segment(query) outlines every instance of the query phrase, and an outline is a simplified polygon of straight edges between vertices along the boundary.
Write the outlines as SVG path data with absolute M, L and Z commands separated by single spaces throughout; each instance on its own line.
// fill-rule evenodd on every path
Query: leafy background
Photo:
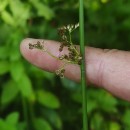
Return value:
M 81 130 L 82 126 L 82 119 L 81 98 L 80 85 L 67 79 L 60 79 L 53 74 L 43 71 L 33 66 L 23 59 L 20 53 L 19 48 L 21 40 L 27 37 L 51 39 L 54 40 L 58 40 L 58 37 L 56 28 L 70 23 L 78 23 L 78 1 L 72 0 L 65 1 L 61 0 L 0 0 L 0 130 L 74 130 Z M 130 0 L 84 0 L 85 10 L 85 28 L 86 42 L 91 46 L 103 48 L 113 48 L 126 50 L 130 49 Z M 130 120 L 129 122 L 130 114 L 130 104 L 127 102 L 116 98 L 102 89 L 98 89 L 92 86 L 88 88 L 88 108 L 89 126 L 89 130 L 130 130 Z M 73 36 L 74 40 L 77 44 L 79 40 L 78 31 Z

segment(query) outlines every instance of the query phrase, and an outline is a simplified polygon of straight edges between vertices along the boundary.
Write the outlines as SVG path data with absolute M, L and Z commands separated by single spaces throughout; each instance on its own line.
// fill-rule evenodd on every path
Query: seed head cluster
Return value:
M 64 74 L 65 70 L 66 69 L 63 68 L 59 69 L 55 71 L 56 75 L 61 76 L 59 77 L 64 78 Z
M 68 54 L 61 55 L 59 58 L 59 60 L 62 60 L 66 62 L 64 63 L 69 62 L 75 64 L 81 65 L 81 62 L 82 58 L 80 54 L 77 49 L 77 47 L 73 44 L 71 36 L 73 31 L 79 26 L 79 24 L 73 25 L 72 24 L 70 25 L 64 26 L 58 29 L 58 33 L 60 37 L 61 41 L 60 44 L 61 42 L 60 48 L 59 46 L 59 51 L 62 52 L 64 47 L 67 47 L 68 51 Z M 57 72 L 56 73 L 57 75 Z
M 44 44 L 43 43 L 45 42 L 40 43 L 42 42 L 39 41 L 38 40 L 36 44 L 29 43 L 29 49 L 35 49 L 36 48 L 42 50 L 44 49 Z
M 59 48 L 59 52 L 62 52 L 65 46 L 68 50 L 68 54 L 64 54 L 58 57 L 54 56 L 54 55 L 47 51 L 47 49 L 45 49 L 44 44 L 44 40 L 43 42 L 37 41 L 37 43 L 35 44 L 29 43 L 29 49 L 38 49 L 43 50 L 43 51 L 48 53 L 48 55 L 49 55 L 56 59 L 61 60 L 62 60 L 63 64 L 62 65 L 59 69 L 55 71 L 56 75 L 61 76 L 59 77 L 64 78 L 65 68 L 66 65 L 71 64 L 76 64 L 81 65 L 82 56 L 81 55 L 76 46 L 73 44 L 72 39 L 72 33 L 78 26 L 79 28 L 79 24 L 74 24 L 76 25 L 71 24 L 70 25 L 64 26 L 60 28 L 58 28 L 58 33 L 60 37 L 61 41 L 59 42 L 61 43 Z

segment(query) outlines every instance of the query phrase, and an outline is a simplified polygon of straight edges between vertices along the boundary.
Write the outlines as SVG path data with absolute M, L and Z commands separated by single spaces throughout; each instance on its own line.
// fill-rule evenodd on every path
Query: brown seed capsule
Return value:
M 64 35 L 63 34 L 62 39 L 63 41 L 67 41 L 67 37 Z
M 79 55 L 78 60 L 82 60 L 82 57 L 80 56 Z
M 78 65 L 81 65 L 81 60 L 79 60 L 78 63 Z
M 67 56 L 65 53 L 64 58 L 68 60 L 69 59 L 68 54 Z
M 37 48 L 40 48 L 41 47 L 41 43 L 38 41 L 36 45 L 37 45 Z
M 61 51 L 59 52 L 63 51 L 63 45 L 60 45 L 59 51 Z
M 68 47 L 68 50 L 71 51 L 70 47 Z
M 64 78 L 64 75 L 62 74 L 60 74 L 60 78 Z
M 64 28 L 60 28 L 58 29 L 58 33 L 60 36 L 64 35 L 65 31 L 65 29 Z
M 63 49 L 64 48 L 59 48 L 60 53 Z
M 63 60 L 64 59 L 64 55 L 63 55 L 58 58 L 61 60 Z
M 34 49 L 34 45 L 30 43 L 29 44 L 29 49 Z
M 34 48 L 41 49 L 41 51 L 44 47 L 45 46 L 41 44 L 40 41 L 36 41 L 38 42 L 35 44 L 34 43 Z
M 55 71 L 56 75 L 59 75 L 61 73 L 59 72 L 61 71 L 57 70 Z
M 65 71 L 65 69 L 61 69 L 61 73 L 64 73 Z

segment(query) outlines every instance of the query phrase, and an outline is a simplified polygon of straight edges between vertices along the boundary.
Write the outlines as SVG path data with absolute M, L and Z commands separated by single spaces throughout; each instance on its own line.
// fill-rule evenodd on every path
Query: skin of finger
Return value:
M 41 50 L 36 49 L 30 50 L 28 44 L 30 43 L 34 44 L 38 41 L 42 42 L 43 40 L 39 39 L 35 39 L 27 38 L 28 39 L 24 39 L 21 43 L 20 48 L 21 53 L 25 59 L 34 65 L 44 70 L 51 72 L 53 72 L 59 68 L 62 64 L 62 62 L 53 58 L 54 57 L 49 56 L 46 52 L 42 52 Z M 86 73 L 88 81 L 88 82 L 96 84 L 98 84 L 97 82 L 97 78 L 96 78 L 98 65 L 98 60 L 101 55 L 101 51 L 102 52 L 100 49 L 96 49 L 94 48 L 88 47 L 86 51 L 86 53 L 88 53 L 86 57 Z M 78 82 L 80 81 L 80 69 L 79 65 L 70 64 L 65 67 L 66 71 L 65 72 L 65 76 L 68 78 Z M 59 52 L 59 42 L 57 42 L 49 40 L 44 40 L 44 44 L 45 48 L 52 54 L 57 57 L 60 55 L 65 54 L 67 54 L 67 48 L 63 48 L 65 49 L 61 52 Z M 90 53 L 93 52 L 95 53 Z
M 130 52 L 124 51 L 114 50 L 110 50 L 106 52 L 104 52 L 104 64 L 102 68 L 102 81 L 101 85 L 106 89 L 115 95 L 128 101 L 130 101 Z
M 130 89 L 130 62 L 130 53 L 128 52 L 116 50 L 109 50 L 105 51 L 101 49 L 89 47 L 88 46 L 85 52 L 86 54 L 86 73 L 88 82 L 94 84 L 98 86 L 103 86 L 103 88 L 109 91 L 113 94 L 117 96 L 126 100 L 130 101 L 130 93 L 129 95 Z M 53 58 L 46 53 L 36 49 L 32 50 L 29 50 L 28 45 L 30 43 L 35 43 L 38 41 L 43 41 L 39 39 L 26 39 L 22 41 L 20 48 L 22 55 L 30 62 L 36 66 L 44 70 L 51 71 L 49 72 L 53 72 L 63 63 Z M 68 78 L 76 81 L 80 81 L 80 67 L 77 65 L 67 65 L 65 75 Z M 45 41 L 45 46 L 48 50 L 50 52 L 55 56 L 59 56 L 59 43 L 54 41 L 46 40 Z M 67 49 L 65 49 L 60 55 L 67 53 Z
M 32 43 L 37 43 L 37 41 L 43 42 L 42 41 L 41 39 L 34 39 L 28 38 L 24 40 L 23 40 L 20 46 L 20 49 L 22 54 L 25 59 L 34 65 L 44 70 L 51 72 L 53 72 L 59 68 L 62 64 L 62 62 L 58 60 L 57 60 L 49 55 L 47 53 L 37 49 L 34 49 L 30 50 L 28 44 L 30 43 L 34 44 Z M 52 54 L 57 57 L 63 54 L 64 52 L 64 55 L 67 51 L 67 49 L 63 49 L 65 50 L 63 52 L 59 52 L 59 45 L 61 45 L 57 42 L 49 40 L 44 40 L 44 45 L 47 50 Z M 78 65 L 67 65 L 65 68 L 66 72 L 65 70 L 65 76 L 73 80 L 78 81 L 80 80 L 80 69 Z

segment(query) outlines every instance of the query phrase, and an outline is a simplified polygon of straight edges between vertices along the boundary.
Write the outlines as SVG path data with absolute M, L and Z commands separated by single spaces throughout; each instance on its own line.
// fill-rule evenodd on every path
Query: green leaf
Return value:
M 82 95 L 80 91 L 76 92 L 75 92 L 71 94 L 71 98 L 76 102 L 82 104 Z
M 16 61 L 22 60 L 21 59 L 21 55 L 19 49 L 19 44 L 22 38 L 22 34 L 17 30 L 18 31 L 15 31 L 10 39 L 11 39 L 10 43 L 11 41 L 11 47 L 9 49 L 9 58 L 11 62 Z
M 19 113 L 18 112 L 14 112 L 10 114 L 9 114 L 6 119 L 6 121 L 7 123 L 15 126 L 16 125 L 17 125 L 19 118 Z
M 88 102 L 87 109 L 87 113 L 90 114 L 91 114 L 92 111 L 97 108 L 97 105 L 98 107 L 96 100 L 95 102 L 95 98 L 94 100 L 88 97 L 90 96 L 86 95 L 88 96 L 87 100 L 88 100 L 87 104 Z M 78 103 L 82 104 L 82 96 L 81 91 L 78 91 L 71 94 L 72 101 L 73 100 Z M 88 92 L 89 94 L 89 89 Z M 82 113 L 82 110 L 81 111 Z
M 34 121 L 35 125 L 34 123 L 35 127 L 35 129 L 38 130 L 52 130 L 52 129 L 49 123 L 45 120 L 41 118 L 36 118 Z
M 12 77 L 15 81 L 19 81 L 22 76 L 24 72 L 24 67 L 21 61 L 13 61 L 12 63 L 11 61 L 11 65 L 10 72 Z
M 9 53 L 8 50 L 7 46 L 3 45 L 5 46 L 0 46 L 0 59 L 6 59 L 7 58 Z
M 5 61 L 0 61 L 0 75 L 2 75 L 8 72 L 10 67 L 9 62 Z
M 26 122 L 19 122 L 17 126 L 17 130 L 26 130 Z
M 47 107 L 52 108 L 59 108 L 60 107 L 60 103 L 57 97 L 53 94 L 47 91 L 42 90 L 38 90 L 40 91 L 37 91 L 37 99 L 40 104 Z
M 102 95 L 103 96 L 103 101 L 102 101 L 102 98 L 100 99 L 100 102 L 102 105 L 101 106 L 102 109 L 104 109 L 105 111 L 107 111 L 107 112 L 116 112 L 117 111 L 116 106 L 118 102 L 117 102 L 117 99 L 114 97 L 111 94 L 107 93 L 104 96 Z M 102 102 L 102 103 L 101 102 Z
M 130 110 L 128 109 L 127 108 L 123 116 L 122 120 L 124 124 L 124 126 L 129 128 L 130 130 L 130 120 L 129 122 L 130 116 Z
M 5 23 L 10 24 L 8 25 L 14 26 L 15 24 L 15 22 L 12 15 L 8 12 L 6 11 L 2 11 L 1 14 L 1 16 Z
M 31 0 L 31 1 L 33 5 L 37 10 L 39 16 L 42 16 L 48 20 L 50 20 L 54 15 L 54 14 L 51 8 L 50 8 L 43 3 L 38 0 Z
M 14 126 L 9 124 L 5 121 L 1 119 L 0 120 L 0 130 L 17 130 L 16 126 Z
M 91 9 L 95 11 L 99 9 L 100 9 L 100 5 L 98 1 L 93 1 L 91 4 Z
M 95 100 L 97 102 L 98 106 L 97 105 L 98 108 L 103 110 L 107 112 L 117 112 L 117 111 L 116 105 L 118 104 L 118 100 L 109 93 L 103 90 L 99 90 L 95 91 L 96 90 L 92 90 L 90 91 L 91 95 L 90 94 L 88 98 L 91 100 Z
M 8 130 L 7 128 L 7 124 L 3 121 L 5 120 L 0 119 L 0 130 Z
M 96 109 L 98 105 L 96 101 L 92 100 L 90 101 L 88 101 L 87 109 L 87 113 L 90 114 L 91 114 L 92 111 Z
M 43 115 L 51 124 L 53 126 L 57 129 L 60 130 L 62 129 L 62 121 L 58 114 L 58 113 L 53 110 L 49 109 L 44 109 L 43 111 Z
M 21 56 L 19 50 L 17 46 L 13 46 L 10 50 L 10 54 L 9 57 L 11 62 L 15 61 L 20 59 Z M 17 42 L 19 42 L 18 40 Z M 13 40 L 13 42 L 14 42 L 14 41 Z M 19 45 L 18 44 L 18 46 L 19 46 Z
M 63 86 L 68 89 L 73 90 L 79 89 L 80 88 L 80 84 L 77 83 L 71 80 L 64 78 L 62 81 Z
M 110 129 L 108 130 L 121 130 L 121 128 L 119 124 L 120 123 L 114 122 L 110 122 Z
M 56 112 L 52 111 L 54 112 L 51 112 L 49 118 L 51 120 L 49 120 L 53 126 L 57 129 L 61 130 L 62 128 L 62 123 L 61 119 Z
M 17 20 L 16 26 L 17 25 L 21 25 L 25 24 L 26 20 L 29 19 L 30 15 L 30 5 L 25 3 L 26 2 L 23 2 L 19 0 L 10 0 L 10 5 L 9 3 L 10 9 L 11 11 L 15 20 Z
M 30 98 L 28 99 L 32 98 L 33 92 L 31 81 L 27 75 L 25 74 L 23 74 L 17 83 L 19 89 L 23 97 Z
M 5 9 L 8 4 L 8 0 L 0 0 L 0 11 L 1 13 L 4 9 L 5 11 Z
M 104 124 L 103 120 L 103 116 L 102 118 L 101 114 L 97 113 L 93 116 L 91 123 L 92 127 L 92 129 L 97 130 L 103 130 L 101 129 L 103 126 L 103 122 Z
M 11 80 L 9 81 L 8 82 L 4 84 L 2 93 L 1 97 L 1 101 L 2 105 L 4 105 L 8 104 L 15 99 L 18 94 L 19 91 L 16 85 L 16 83 L 15 83 Z
M 14 1 L 11 0 L 9 6 L 10 4 L 10 8 L 12 12 L 16 19 L 17 18 L 19 17 L 19 19 L 22 15 L 23 12 L 24 16 L 23 14 L 24 18 L 26 15 L 26 20 L 28 17 L 29 9 L 28 11 L 29 7 L 28 9 L 29 6 L 27 4 L 23 4 L 25 3 L 20 1 L 21 0 L 12 0 Z M 20 6 L 17 6 L 18 5 Z

